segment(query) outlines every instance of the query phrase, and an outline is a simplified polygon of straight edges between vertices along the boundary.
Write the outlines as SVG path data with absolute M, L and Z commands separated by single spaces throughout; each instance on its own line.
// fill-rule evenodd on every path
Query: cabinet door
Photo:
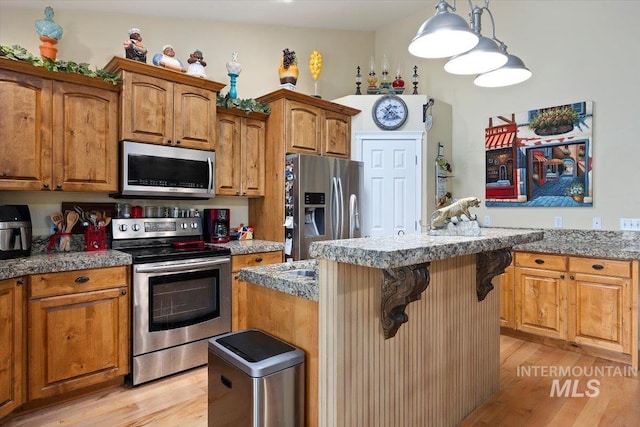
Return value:
M 174 84 L 174 102 L 173 106 L 174 112 L 174 144 L 184 147 L 205 150 L 213 150 L 215 142 L 216 114 L 216 93 L 211 91 L 186 85 L 178 84 Z
M 629 354 L 631 353 L 631 288 L 629 279 L 614 277 L 571 273 L 569 287 L 569 318 L 568 339 L 579 344 L 585 344 Z
M 173 84 L 165 80 L 125 71 L 123 75 L 123 90 L 121 96 L 122 109 L 121 114 L 121 135 L 120 139 L 159 144 L 168 144 L 173 141 Z
M 8 414 L 24 403 L 26 386 L 25 381 L 26 377 L 24 367 L 25 350 L 23 345 L 24 323 L 23 319 L 24 291 L 24 279 L 20 278 L 0 281 L 0 419 Z
M 548 270 L 524 268 L 516 268 L 515 285 L 515 301 L 516 329 L 538 335 L 561 339 L 567 339 L 567 286 L 564 272 Z
M 52 81 L 9 71 L 0 70 L 0 190 L 38 190 L 50 188 L 51 184 L 50 178 L 51 174 Z
M 218 113 L 217 122 L 217 138 L 215 147 L 216 157 L 216 165 L 215 169 L 216 177 L 216 195 L 231 196 L 240 195 L 241 157 L 241 127 L 242 118 L 230 114 Z
M 241 143 L 241 195 L 246 196 L 260 196 L 264 195 L 265 168 L 265 121 L 247 118 L 243 120 Z
M 499 276 L 500 302 L 500 326 L 515 329 L 515 311 L 514 288 L 514 279 L 515 271 L 514 267 L 510 266 L 505 269 L 505 273 Z
M 246 329 L 247 325 L 247 295 L 246 282 L 238 281 L 238 272 L 241 268 L 279 263 L 283 262 L 283 255 L 282 251 L 274 251 L 272 252 L 266 252 L 232 256 L 232 331 Z
M 117 171 L 118 135 L 117 131 L 118 115 L 118 96 L 117 92 L 69 83 L 55 82 L 53 100 L 54 119 L 53 124 L 53 152 L 52 179 L 53 189 L 70 191 L 117 192 Z
M 29 400 L 57 395 L 91 385 L 103 382 L 129 373 L 129 298 L 127 286 L 123 287 L 30 300 L 28 304 L 29 332 Z
M 286 104 L 285 130 L 286 140 L 286 153 L 320 154 L 323 113 L 321 109 L 307 105 L 303 103 L 287 99 Z
M 335 157 L 350 159 L 351 137 L 351 116 L 329 111 L 325 111 L 324 129 L 322 147 L 322 154 Z

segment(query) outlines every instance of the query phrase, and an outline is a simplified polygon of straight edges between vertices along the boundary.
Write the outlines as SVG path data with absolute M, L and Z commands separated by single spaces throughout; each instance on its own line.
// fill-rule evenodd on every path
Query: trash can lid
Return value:
M 277 355 L 295 350 L 293 346 L 272 337 L 258 330 L 247 330 L 218 339 L 217 342 L 244 359 L 249 362 L 259 362 L 263 360 Z
M 276 338 L 269 335 L 258 329 L 247 330 L 220 335 L 209 340 L 209 350 L 231 364 L 254 378 L 264 377 L 271 374 L 300 364 L 304 362 L 304 351 Z

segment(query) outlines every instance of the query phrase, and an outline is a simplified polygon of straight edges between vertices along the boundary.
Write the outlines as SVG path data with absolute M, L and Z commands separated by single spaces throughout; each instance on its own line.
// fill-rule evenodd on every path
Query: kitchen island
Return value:
M 482 229 L 482 235 L 473 237 L 431 236 L 427 234 L 317 242 L 312 245 L 311 253 L 317 260 L 319 296 L 318 301 L 318 393 L 317 402 L 308 402 L 308 406 L 317 406 L 318 418 L 309 421 L 309 425 L 333 426 L 380 425 L 410 426 L 455 425 L 499 389 L 499 295 L 491 290 L 491 279 L 502 272 L 511 260 L 510 247 L 543 239 L 543 231 L 508 229 Z M 240 279 L 262 284 L 255 268 L 240 271 Z M 270 266 L 263 276 L 265 286 L 272 286 L 275 266 Z

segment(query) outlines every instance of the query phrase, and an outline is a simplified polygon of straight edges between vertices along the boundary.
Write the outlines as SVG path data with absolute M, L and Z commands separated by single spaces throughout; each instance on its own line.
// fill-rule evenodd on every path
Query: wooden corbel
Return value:
M 477 268 L 476 275 L 476 289 L 478 301 L 483 301 L 487 295 L 494 287 L 491 282 L 494 277 L 500 274 L 504 273 L 506 267 L 510 265 L 512 260 L 511 247 L 488 252 L 482 252 L 477 254 L 476 264 Z

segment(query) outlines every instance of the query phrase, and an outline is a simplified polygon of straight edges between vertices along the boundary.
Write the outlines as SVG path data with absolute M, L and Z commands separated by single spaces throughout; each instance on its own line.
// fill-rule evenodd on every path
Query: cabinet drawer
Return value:
M 38 298 L 58 295 L 62 295 L 124 286 L 128 284 L 129 272 L 126 266 L 114 267 L 94 269 L 78 270 L 63 272 L 32 275 L 30 279 L 30 285 L 29 298 Z
M 565 271 L 567 268 L 567 257 L 558 255 L 541 254 L 531 253 L 516 253 L 515 260 L 515 265 L 519 267 L 541 268 L 543 269 Z
M 283 255 L 281 251 L 274 251 L 272 252 L 264 252 L 242 255 L 236 255 L 232 256 L 232 271 L 236 272 L 245 267 L 265 265 L 283 262 Z
M 592 258 L 570 257 L 569 260 L 569 270 L 573 273 L 584 273 L 627 278 L 631 277 L 631 261 L 613 260 Z

